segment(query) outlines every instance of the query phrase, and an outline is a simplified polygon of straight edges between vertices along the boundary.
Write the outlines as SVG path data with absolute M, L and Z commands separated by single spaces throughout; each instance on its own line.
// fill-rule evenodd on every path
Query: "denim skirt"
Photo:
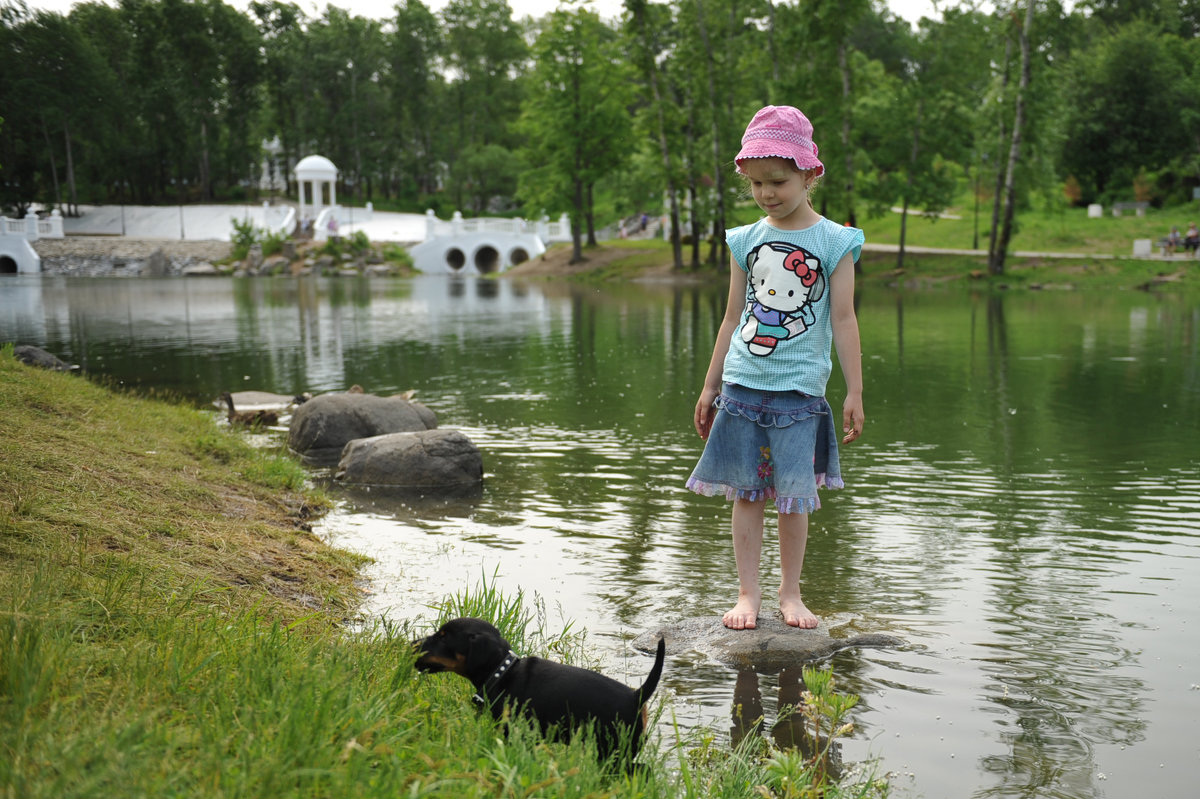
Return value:
M 842 488 L 837 437 L 830 407 L 824 397 L 815 397 L 792 391 L 761 391 L 726 383 L 714 404 L 715 416 L 703 454 L 686 484 L 689 489 L 704 496 L 723 494 L 728 500 L 743 499 L 753 501 L 772 499 L 780 513 L 807 513 L 819 508 L 818 488 Z

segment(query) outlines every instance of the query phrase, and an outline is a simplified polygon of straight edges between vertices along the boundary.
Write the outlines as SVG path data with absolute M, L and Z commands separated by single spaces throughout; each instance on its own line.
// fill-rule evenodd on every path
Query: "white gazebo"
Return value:
M 316 220 L 324 208 L 336 208 L 336 182 L 338 171 L 335 165 L 328 159 L 320 155 L 313 154 L 304 158 L 295 165 L 294 172 L 299 188 L 299 219 L 304 220 Z M 328 191 L 328 201 L 325 200 L 326 186 Z

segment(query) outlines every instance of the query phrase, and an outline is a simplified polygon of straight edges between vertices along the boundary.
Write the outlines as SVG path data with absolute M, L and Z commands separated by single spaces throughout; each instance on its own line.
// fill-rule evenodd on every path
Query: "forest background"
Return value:
M 852 224 L 896 206 L 935 213 L 964 198 L 985 209 L 990 269 L 1002 271 L 1014 210 L 1133 201 L 1159 206 L 1188 203 L 1200 181 L 1200 4 L 1197 0 L 1082 0 L 1068 8 L 1058 0 L 942 5 L 942 17 L 911 26 L 876 0 L 685 0 L 668 4 L 626 0 L 620 19 L 602 20 L 586 2 L 567 0 L 544 17 L 516 19 L 505 0 L 452 0 L 436 13 L 417 0 L 400 0 L 389 19 L 367 19 L 330 5 L 316 18 L 290 2 L 253 2 L 245 12 L 217 0 L 122 0 L 115 6 L 83 2 L 65 14 L 31 10 L 20 0 L 4 0 L 0 19 L 0 206 L 21 215 L 32 201 L 74 212 L 79 203 L 179 203 L 257 200 L 264 141 L 278 139 L 285 165 L 315 152 L 339 166 L 338 200 L 394 211 L 572 217 L 576 252 L 604 224 L 644 213 L 669 217 L 675 263 L 724 262 L 723 231 L 747 212 L 731 163 L 747 119 L 765 103 L 798 105 L 812 118 L 828 175 L 815 197 L 823 215 Z

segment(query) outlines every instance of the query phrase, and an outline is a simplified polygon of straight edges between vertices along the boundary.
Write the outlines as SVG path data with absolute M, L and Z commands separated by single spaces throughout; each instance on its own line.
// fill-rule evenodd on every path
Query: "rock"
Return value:
M 184 267 L 181 271 L 182 276 L 217 276 L 222 273 L 212 264 L 205 262 Z
M 253 390 L 247 391 L 232 392 L 231 397 L 237 409 L 242 410 L 282 410 L 294 405 L 301 404 L 308 399 L 303 395 L 287 395 Z M 224 401 L 218 398 L 214 404 L 222 408 L 226 407 Z
M 160 277 L 170 274 L 170 264 L 163 250 L 161 248 L 154 251 L 148 258 L 143 267 L 143 273 L 152 277 Z
M 832 638 L 824 621 L 815 629 L 793 628 L 784 623 L 780 613 L 760 615 L 757 629 L 739 631 L 725 628 L 719 616 L 691 617 L 644 633 L 633 641 L 634 648 L 646 653 L 653 652 L 660 637 L 665 638 L 668 655 L 695 649 L 727 665 L 743 670 L 772 673 L 804 663 L 824 660 L 841 650 L 852 647 L 895 647 L 903 645 L 902 639 L 882 634 L 865 634 L 843 639 Z
M 437 428 L 436 414 L 424 405 L 399 398 L 385 398 L 370 394 L 331 393 L 317 396 L 302 404 L 293 415 L 289 427 L 288 446 L 310 465 L 329 466 L 337 464 L 344 448 L 352 440 L 400 432 L 415 432 Z
M 75 371 L 79 369 L 78 365 L 68 364 L 52 354 L 38 347 L 30 345 L 16 345 L 13 350 L 14 358 L 28 365 L 35 366 L 55 371 Z
M 395 433 L 350 441 L 343 450 L 334 479 L 342 482 L 365 486 L 380 486 L 437 491 L 481 483 L 483 478 L 482 458 L 478 449 L 463 432 L 452 430 L 433 429 L 417 432 Z
M 289 271 L 289 260 L 283 256 L 276 254 L 268 257 L 264 260 L 261 267 L 261 271 L 269 275 L 282 274 Z

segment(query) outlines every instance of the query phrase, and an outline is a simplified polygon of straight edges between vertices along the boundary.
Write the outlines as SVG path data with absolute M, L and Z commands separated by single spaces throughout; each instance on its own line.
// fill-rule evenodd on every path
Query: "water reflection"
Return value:
M 848 764 L 878 756 L 901 796 L 1123 796 L 1143 791 L 1151 774 L 1156 796 L 1190 796 L 1200 722 L 1200 581 L 1196 581 L 1200 520 L 1200 306 L 1185 298 L 1142 293 L 910 294 L 872 290 L 859 296 L 869 423 L 863 440 L 842 451 L 848 490 L 827 495 L 813 522 L 805 569 L 805 600 L 820 616 L 848 615 L 847 633 L 884 631 L 908 642 L 897 650 L 846 650 L 832 659 L 839 688 L 862 696 L 841 754 Z M 318 529 L 329 541 L 371 555 L 369 610 L 399 619 L 429 618 L 429 605 L 487 580 L 540 601 L 546 625 L 587 630 L 607 672 L 633 685 L 647 666 L 628 641 L 651 624 L 724 610 L 736 593 L 725 503 L 693 496 L 681 487 L 701 449 L 689 421 L 724 305 L 723 287 L 635 286 L 604 288 L 467 279 L 367 280 L 35 280 L 17 276 L 0 290 L 0 338 L 38 344 L 98 375 L 128 384 L 169 388 L 205 407 L 221 390 L 326 391 L 357 383 L 380 395 L 413 389 L 444 425 L 464 431 L 484 453 L 485 481 L 475 496 L 446 499 L 341 493 L 342 503 Z M 676 699 L 661 734 L 673 735 L 669 719 L 748 735 L 734 720 L 736 706 L 776 721 L 798 686 L 788 675 L 740 676 L 694 652 L 670 659 L 662 686 Z M 778 573 L 777 554 L 765 546 L 763 573 Z

